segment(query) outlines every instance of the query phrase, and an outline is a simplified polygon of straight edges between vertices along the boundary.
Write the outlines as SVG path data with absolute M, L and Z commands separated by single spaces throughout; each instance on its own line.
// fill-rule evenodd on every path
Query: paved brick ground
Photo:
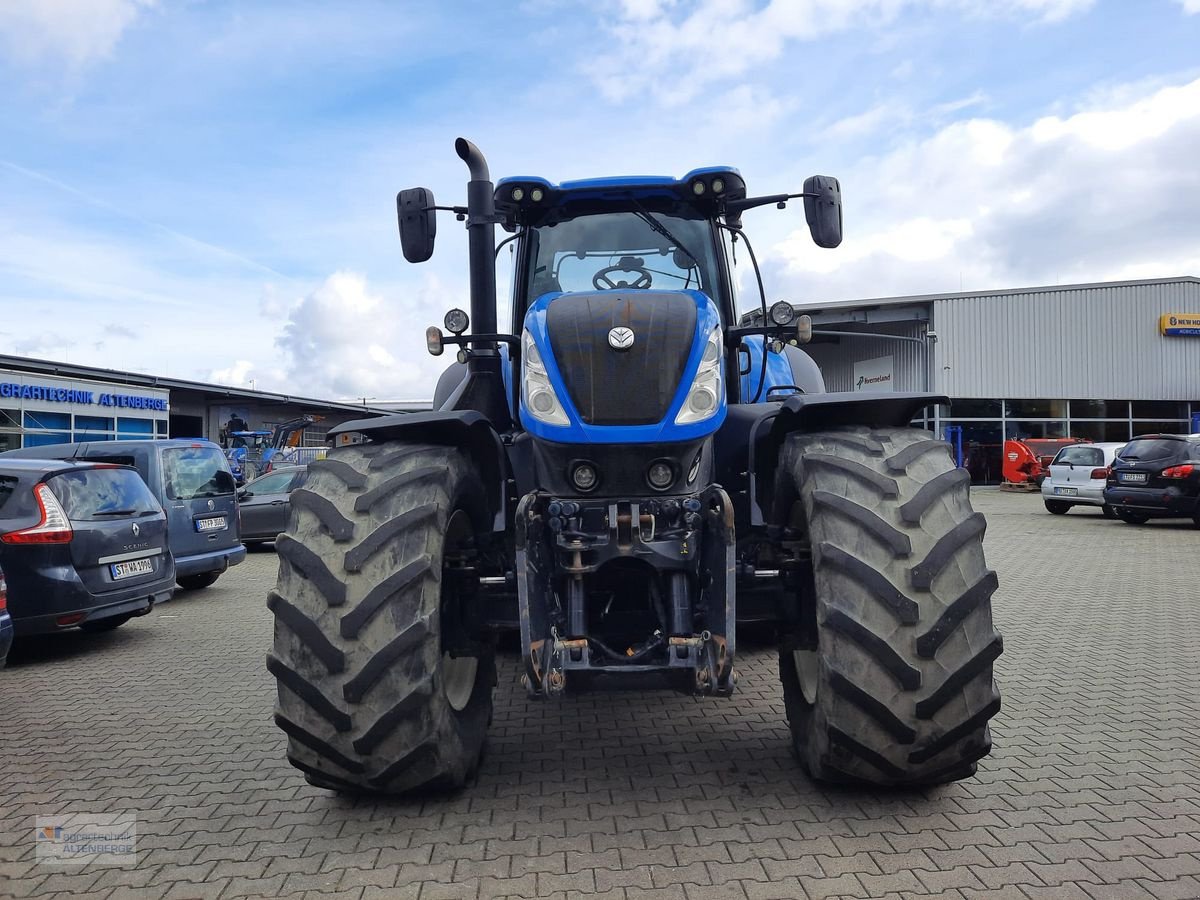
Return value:
M 24 648 L 0 680 L 0 896 L 211 897 L 267 896 L 460 898 L 593 896 L 653 900 L 831 897 L 1198 898 L 1200 885 L 1200 533 L 1182 522 L 1134 528 L 1082 511 L 1060 518 L 1044 514 L 1038 497 L 976 492 L 976 506 L 989 515 L 988 559 L 1002 577 L 995 610 L 1008 647 L 999 664 L 1005 706 L 993 726 L 996 748 L 976 779 L 917 794 L 826 790 L 809 782 L 790 757 L 773 654 L 743 654 L 739 697 L 733 702 L 699 701 L 671 694 L 594 696 L 548 705 L 526 701 L 511 657 L 503 666 L 489 754 L 478 785 L 454 798 L 404 802 L 353 802 L 310 787 L 284 762 L 284 741 L 270 721 L 274 685 L 262 666 L 271 632 L 263 597 L 274 578 L 274 555 L 259 552 L 207 591 L 185 595 L 108 636 L 69 635 Z M 56 868 L 34 862 L 33 817 L 71 812 L 133 812 L 140 831 L 136 868 Z

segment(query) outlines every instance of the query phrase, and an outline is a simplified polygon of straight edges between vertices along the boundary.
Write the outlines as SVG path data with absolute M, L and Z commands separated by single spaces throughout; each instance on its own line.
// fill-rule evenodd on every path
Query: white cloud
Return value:
M 846 209 L 846 236 L 841 249 L 826 252 L 813 247 L 806 231 L 797 230 L 773 248 L 768 265 L 796 299 L 819 300 L 958 290 L 978 290 L 1046 283 L 1194 274 L 1199 264 L 1200 224 L 1193 202 L 1200 193 L 1200 175 L 1194 163 L 1194 148 L 1200 145 L 1200 81 L 1158 88 L 1109 109 L 1092 108 L 1016 126 L 982 118 L 951 124 L 923 141 L 908 143 L 879 158 L 867 160 L 842 178 Z
M 47 58 L 62 61 L 68 70 L 78 70 L 96 61 L 110 57 L 122 35 L 144 9 L 155 5 L 156 0 L 6 0 L 0 6 L 0 40 L 14 59 L 27 64 Z
M 240 359 L 225 368 L 213 370 L 207 380 L 213 383 L 236 387 L 245 387 L 249 385 L 255 366 L 251 361 Z
M 916 8 L 957 12 L 977 17 L 1031 18 L 1034 24 L 1053 24 L 1091 8 L 1095 0 L 1008 0 L 1002 4 L 985 0 L 773 0 L 758 9 L 752 0 L 683 0 L 677 3 L 654 0 L 622 0 L 620 20 L 610 26 L 611 46 L 582 66 L 608 100 L 619 103 L 640 91 L 651 90 L 668 104 L 683 103 L 698 95 L 707 85 L 740 76 L 781 56 L 791 43 L 808 41 L 856 28 L 879 28 L 894 22 L 905 9 Z M 714 35 L 720 35 L 720 46 L 746 50 L 713 53 Z
M 1189 15 L 1200 14 L 1200 0 L 1179 0 L 1185 14 Z
M 435 320 L 430 313 L 439 303 L 445 307 L 453 305 L 452 294 L 433 276 L 428 276 L 420 289 L 406 292 L 403 298 L 375 293 L 361 274 L 341 270 L 328 277 L 322 285 L 297 302 L 275 344 L 282 353 L 288 388 L 300 394 L 346 398 L 369 397 L 381 400 L 430 397 L 437 372 L 448 363 L 418 354 L 423 347 L 421 336 L 427 324 Z

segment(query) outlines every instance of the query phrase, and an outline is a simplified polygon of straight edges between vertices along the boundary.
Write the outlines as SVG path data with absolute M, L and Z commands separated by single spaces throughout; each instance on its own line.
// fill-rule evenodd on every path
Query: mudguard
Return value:
M 500 533 L 506 530 L 509 487 L 511 478 L 506 452 L 499 435 L 488 418 L 474 409 L 400 414 L 348 421 L 329 430 L 330 437 L 357 432 L 377 442 L 399 440 L 456 447 L 467 452 L 476 466 L 487 493 L 490 511 L 493 517 L 492 531 Z
M 769 509 L 779 451 L 788 434 L 799 431 L 811 432 L 837 426 L 860 425 L 871 427 L 904 427 L 926 406 L 950 403 L 946 396 L 918 392 L 906 393 L 829 392 L 816 394 L 795 394 L 780 402 L 730 405 L 726 423 L 715 436 L 716 480 L 728 489 L 733 497 L 740 534 L 748 525 L 753 528 L 765 525 L 764 509 Z

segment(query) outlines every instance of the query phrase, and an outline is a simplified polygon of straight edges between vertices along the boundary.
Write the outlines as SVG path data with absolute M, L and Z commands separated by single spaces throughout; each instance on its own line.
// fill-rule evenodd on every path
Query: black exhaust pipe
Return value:
M 485 158 L 477 146 L 465 138 L 457 138 L 454 150 L 468 166 L 471 175 L 467 188 L 467 225 L 469 244 L 470 305 L 471 330 L 472 334 L 498 334 L 495 268 L 495 225 L 497 221 L 494 202 L 494 189 Z M 513 427 L 500 369 L 502 363 L 495 340 L 472 343 L 468 363 L 468 376 L 455 403 L 455 409 L 474 409 L 483 413 L 497 431 L 502 433 Z
M 459 137 L 455 143 L 456 153 L 468 165 L 470 176 L 467 192 L 467 227 L 469 239 L 470 311 L 473 334 L 497 334 L 497 304 L 495 270 L 495 226 L 494 187 L 491 181 L 487 162 L 479 148 L 469 140 Z M 475 351 L 484 351 L 473 358 L 472 363 L 482 362 L 495 353 L 496 342 L 483 342 L 472 346 Z

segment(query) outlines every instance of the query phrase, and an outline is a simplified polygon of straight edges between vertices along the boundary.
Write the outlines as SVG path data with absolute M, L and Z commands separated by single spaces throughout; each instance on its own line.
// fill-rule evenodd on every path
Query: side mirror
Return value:
M 251 496 L 253 496 L 252 492 L 245 488 L 242 488 L 237 491 L 237 498 L 239 501 L 244 500 Z
M 424 188 L 401 190 L 397 196 L 397 208 L 403 255 L 409 263 L 418 263 L 426 261 L 432 256 L 436 232 L 436 216 L 432 192 Z
M 823 248 L 837 248 L 842 240 L 842 207 L 839 181 L 835 178 L 830 176 L 812 176 L 804 181 L 804 200 L 805 214 L 812 238 L 817 245 Z

